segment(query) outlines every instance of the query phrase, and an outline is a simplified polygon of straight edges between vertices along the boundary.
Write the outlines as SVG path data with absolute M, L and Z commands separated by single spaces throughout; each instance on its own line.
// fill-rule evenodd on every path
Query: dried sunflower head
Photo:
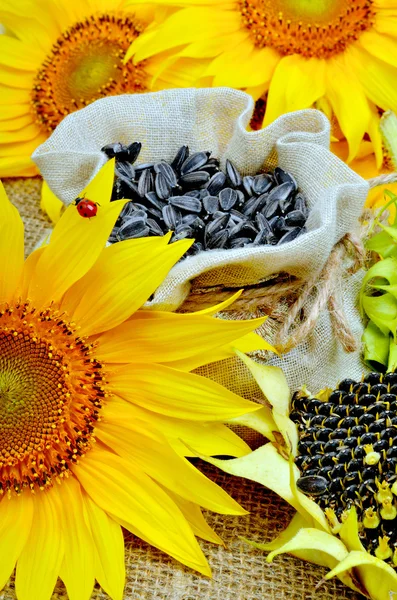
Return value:
M 266 560 L 270 561 L 278 554 L 286 552 L 331 569 L 324 579 L 337 576 L 348 586 L 374 600 L 390 600 L 390 593 L 397 593 L 397 415 L 397 374 L 370 374 L 361 383 L 350 380 L 342 381 L 336 390 L 325 390 L 314 397 L 305 390 L 295 395 L 290 406 L 290 395 L 287 383 L 280 369 L 259 365 L 247 357 L 241 355 L 269 402 L 269 406 L 249 418 L 252 426 L 266 435 L 270 442 L 247 456 L 229 461 L 209 459 L 213 463 L 229 473 L 257 481 L 276 492 L 298 511 L 287 528 L 274 542 L 254 545 L 270 552 Z

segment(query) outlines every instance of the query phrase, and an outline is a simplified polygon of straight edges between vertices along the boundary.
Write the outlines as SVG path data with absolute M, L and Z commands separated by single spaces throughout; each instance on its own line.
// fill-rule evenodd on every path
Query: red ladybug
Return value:
M 90 218 L 96 216 L 99 204 L 92 201 L 83 197 L 76 197 L 75 204 L 80 215 L 85 218 Z

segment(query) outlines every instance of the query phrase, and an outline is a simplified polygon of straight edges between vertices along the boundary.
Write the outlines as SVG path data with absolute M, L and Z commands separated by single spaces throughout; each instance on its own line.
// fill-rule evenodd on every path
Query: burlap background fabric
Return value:
M 127 581 L 124 600 L 362 600 L 362 597 L 352 592 L 337 581 L 330 581 L 315 589 L 318 583 L 327 571 L 289 556 L 277 557 L 272 565 L 267 564 L 263 553 L 240 541 L 239 536 L 244 536 L 258 542 L 271 540 L 286 526 L 292 515 L 292 509 L 277 497 L 260 486 L 248 481 L 230 477 L 207 465 L 203 465 L 203 471 L 227 491 L 251 513 L 245 517 L 226 517 L 209 513 L 207 517 L 210 524 L 225 541 L 225 549 L 205 542 L 200 542 L 213 570 L 213 576 L 211 580 L 196 574 L 160 552 L 137 539 L 129 535 L 126 546 Z M 39 242 L 50 225 L 39 211 L 40 179 L 5 181 L 7 193 L 20 212 L 25 222 L 27 247 L 28 252 Z M 0 600 L 16 600 L 12 579 L 0 595 Z M 54 600 L 66 600 L 66 593 L 60 581 L 53 596 Z M 97 587 L 91 600 L 105 600 L 109 597 Z

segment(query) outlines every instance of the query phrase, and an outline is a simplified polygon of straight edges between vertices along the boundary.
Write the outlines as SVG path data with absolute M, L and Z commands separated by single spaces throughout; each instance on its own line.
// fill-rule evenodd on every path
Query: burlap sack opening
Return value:
M 357 239 L 358 223 L 369 185 L 329 151 L 330 126 L 324 115 L 316 110 L 304 110 L 282 116 L 265 129 L 253 132 L 246 131 L 253 109 L 253 100 L 248 94 L 227 88 L 181 89 L 139 95 L 128 95 L 102 99 L 66 117 L 46 142 L 32 156 L 51 188 L 67 204 L 74 199 L 106 160 L 100 149 L 105 143 L 141 141 L 143 145 L 139 161 L 171 159 L 182 144 L 188 144 L 192 151 L 209 150 L 223 162 L 230 158 L 243 174 L 250 174 L 279 165 L 293 174 L 307 198 L 310 210 L 306 234 L 282 247 L 267 246 L 204 252 L 176 264 L 149 306 L 169 310 L 183 309 L 200 309 L 211 295 L 214 303 L 239 288 L 246 287 L 241 301 L 222 317 L 240 319 L 269 313 L 271 317 L 260 333 L 290 352 L 279 357 L 260 354 L 258 358 L 283 367 L 292 390 L 305 383 L 311 391 L 336 384 L 343 376 L 361 377 L 360 342 L 362 326 L 356 303 L 362 273 L 360 266 L 361 240 Z M 204 368 L 202 372 L 248 397 L 261 397 L 241 362 L 231 359 Z

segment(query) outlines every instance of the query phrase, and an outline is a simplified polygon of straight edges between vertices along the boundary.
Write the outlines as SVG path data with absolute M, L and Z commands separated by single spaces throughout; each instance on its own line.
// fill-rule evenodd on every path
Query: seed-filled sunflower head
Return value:
M 267 93 L 264 126 L 286 112 L 309 107 L 318 101 L 325 112 L 335 115 L 341 130 L 349 143 L 349 162 L 357 155 L 362 138 L 366 133 L 370 136 L 378 154 L 381 155 L 377 107 L 397 110 L 397 92 L 394 84 L 397 74 L 397 3 L 386 0 L 233 0 L 157 0 L 158 4 L 180 6 L 179 10 L 134 41 L 127 55 L 138 62 L 166 50 L 173 50 L 175 58 L 187 57 L 199 60 L 212 59 L 202 74 L 204 82 L 210 77 L 214 86 L 229 86 L 248 90 L 256 99 Z
M 112 599 L 122 600 L 124 581 L 124 545 L 121 526 L 194 569 L 209 575 L 210 570 L 194 535 L 219 544 L 221 540 L 204 520 L 200 507 L 227 514 L 245 514 L 243 508 L 190 464 L 191 448 L 204 454 L 241 456 L 249 452 L 248 446 L 223 423 L 258 410 L 259 406 L 192 372 L 192 368 L 233 355 L 235 347 L 247 351 L 268 346 L 253 330 L 264 320 L 230 322 L 212 317 L 223 305 L 192 314 L 176 314 L 141 308 L 193 241 L 185 240 L 169 244 L 170 236 L 127 241 L 104 247 L 125 200 L 109 202 L 113 181 L 114 161 L 109 161 L 82 194 L 97 206 L 96 216 L 84 217 L 74 203 L 63 213 L 48 242 L 24 259 L 22 220 L 0 187 L 0 457 L 0 588 L 4 587 L 16 565 L 16 592 L 19 600 L 49 600 L 58 576 L 64 581 L 70 600 L 89 599 L 96 579 Z
M 172 87 L 189 87 L 202 66 L 185 59 L 178 63 L 178 71 L 165 73 L 153 83 L 153 75 L 158 72 L 163 56 L 136 64 L 122 62 L 126 52 L 133 41 L 150 25 L 156 22 L 155 11 L 147 5 L 134 5 L 128 0 L 105 1 L 31 0 L 21 3 L 5 0 L 0 7 L 0 20 L 7 32 L 0 37 L 0 177 L 36 175 L 38 171 L 29 156 L 42 143 L 65 116 L 100 98 L 127 93 L 137 93 Z
M 304 388 L 290 399 L 287 383 L 280 369 L 256 364 L 249 358 L 241 355 L 269 401 L 273 412 L 256 414 L 257 428 L 268 432 L 269 443 L 250 454 L 230 461 L 207 459 L 227 472 L 257 481 L 279 494 L 298 511 L 287 528 L 276 540 L 267 544 L 253 543 L 256 547 L 269 551 L 267 559 L 271 561 L 278 554 L 288 552 L 298 557 L 331 569 L 324 579 L 337 576 L 348 586 L 374 600 L 389 600 L 397 588 L 397 373 L 369 373 L 362 381 L 342 380 L 336 390 L 326 389 L 313 396 Z

